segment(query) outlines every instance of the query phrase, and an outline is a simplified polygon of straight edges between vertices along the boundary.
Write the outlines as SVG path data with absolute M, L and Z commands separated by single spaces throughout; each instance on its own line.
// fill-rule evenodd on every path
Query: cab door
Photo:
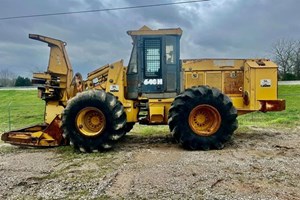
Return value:
M 179 38 L 175 36 L 165 36 L 163 42 L 163 72 L 164 92 L 169 93 L 170 93 L 170 96 L 176 96 L 176 93 L 179 93 L 181 81 L 180 78 L 180 71 L 179 50 Z
M 143 65 L 142 69 L 143 73 L 141 74 L 142 76 L 142 83 L 141 92 L 144 93 L 160 93 L 164 91 L 163 82 L 163 76 L 162 45 L 162 38 L 160 37 L 153 37 L 149 38 L 144 38 L 143 41 Z

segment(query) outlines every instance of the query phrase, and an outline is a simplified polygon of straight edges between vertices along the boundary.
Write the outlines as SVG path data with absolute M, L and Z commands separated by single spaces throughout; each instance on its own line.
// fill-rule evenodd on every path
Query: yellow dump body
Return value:
M 246 113 L 259 110 L 264 111 L 273 111 L 283 110 L 285 105 L 283 100 L 277 100 L 277 94 L 278 90 L 277 85 L 277 65 L 268 59 L 187 59 L 182 61 L 183 80 L 184 82 L 183 87 L 186 89 L 194 86 L 203 85 L 208 85 L 217 88 L 232 99 L 234 105 L 240 114 Z

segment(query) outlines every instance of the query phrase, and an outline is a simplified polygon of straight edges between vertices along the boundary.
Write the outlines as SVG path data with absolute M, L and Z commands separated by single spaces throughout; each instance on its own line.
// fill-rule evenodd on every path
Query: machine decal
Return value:
M 145 84 L 143 85 L 162 85 L 163 84 L 163 80 L 161 79 L 145 79 L 143 83 Z
M 119 85 L 110 85 L 110 92 L 118 92 L 119 90 Z
M 261 87 L 271 87 L 271 80 L 269 79 L 263 79 L 259 81 L 261 82 L 260 83 Z

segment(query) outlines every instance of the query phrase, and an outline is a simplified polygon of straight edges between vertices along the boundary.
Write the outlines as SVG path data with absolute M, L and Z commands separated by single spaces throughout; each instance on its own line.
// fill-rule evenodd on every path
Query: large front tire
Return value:
M 90 90 L 78 94 L 68 102 L 63 114 L 62 121 L 63 133 L 64 137 L 69 139 L 71 145 L 83 152 L 93 152 L 110 149 L 115 142 L 125 134 L 126 116 L 122 104 L 111 94 L 101 90 Z
M 214 149 L 221 149 L 224 145 L 231 137 L 233 133 L 238 127 L 237 119 L 237 111 L 234 107 L 229 97 L 221 93 L 218 89 L 205 86 L 201 86 L 188 89 L 184 92 L 175 98 L 169 111 L 168 121 L 170 130 L 175 140 L 181 144 L 184 148 L 191 149 L 201 149 L 205 150 Z

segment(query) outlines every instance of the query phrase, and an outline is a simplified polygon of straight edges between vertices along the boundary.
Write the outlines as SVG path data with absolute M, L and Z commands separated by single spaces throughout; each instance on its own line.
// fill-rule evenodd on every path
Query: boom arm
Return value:
M 60 127 L 61 114 L 67 103 L 67 100 L 73 96 L 74 90 L 74 84 L 72 84 L 72 80 L 73 74 L 71 65 L 65 48 L 66 44 L 65 42 L 55 39 L 35 34 L 29 34 L 29 38 L 47 43 L 50 48 L 50 53 L 47 71 L 43 73 L 34 73 L 32 82 L 36 84 L 41 84 L 38 88 L 40 96 L 46 102 L 45 107 L 44 125 L 37 125 L 25 128 L 4 133 L 0 138 L 4 141 L 15 145 L 28 146 L 58 146 L 66 143 L 67 141 L 62 138 L 62 131 Z
M 59 40 L 39 35 L 33 34 L 29 34 L 29 38 L 47 43 L 50 48 L 50 52 L 49 61 L 46 73 L 33 73 L 33 83 L 43 84 L 44 86 L 38 88 L 41 92 L 41 98 L 47 102 L 49 100 L 53 100 L 60 101 L 61 104 L 66 105 L 66 102 L 71 95 L 71 83 L 73 75 L 72 67 L 69 60 L 65 47 L 67 43 Z

